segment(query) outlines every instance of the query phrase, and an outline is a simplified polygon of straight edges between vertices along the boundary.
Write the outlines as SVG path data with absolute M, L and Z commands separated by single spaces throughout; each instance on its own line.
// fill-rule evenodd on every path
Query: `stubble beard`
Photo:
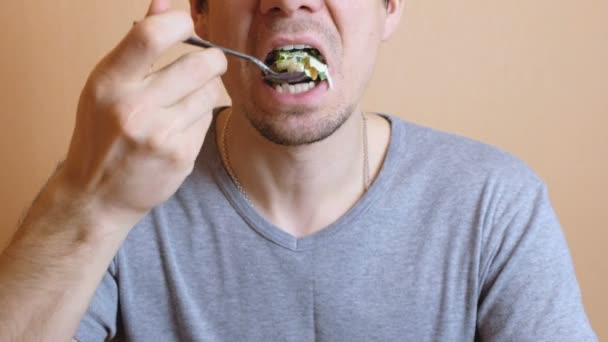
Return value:
M 334 134 L 348 119 L 352 114 L 356 108 L 355 104 L 340 108 L 330 109 L 329 113 L 320 118 L 312 117 L 314 114 L 307 111 L 294 109 L 294 110 L 278 114 L 274 113 L 255 113 L 250 110 L 245 110 L 245 115 L 252 126 L 266 139 L 275 144 L 293 147 L 312 144 L 322 141 Z M 294 125 L 291 123 L 297 121 Z
M 356 104 L 345 104 L 342 98 L 342 104 L 328 107 L 321 110 L 304 106 L 291 108 L 287 110 L 278 110 L 262 109 L 255 104 L 249 108 L 244 108 L 244 113 L 251 125 L 266 139 L 276 144 L 286 146 L 299 146 L 313 144 L 326 139 L 336 132 L 348 119 L 356 109 Z M 340 39 L 338 32 L 334 30 L 329 30 L 322 23 L 308 20 L 276 20 L 267 27 L 269 32 L 287 33 L 308 32 L 313 32 L 324 38 L 327 47 L 331 49 L 330 54 L 337 57 L 342 55 Z

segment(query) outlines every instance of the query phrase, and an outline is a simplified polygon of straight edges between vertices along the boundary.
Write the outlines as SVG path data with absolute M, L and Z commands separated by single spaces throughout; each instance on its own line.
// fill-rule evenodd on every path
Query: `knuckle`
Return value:
M 155 32 L 154 27 L 148 22 L 142 22 L 133 28 L 132 32 L 134 40 L 134 44 L 137 44 L 139 48 L 156 53 L 161 50 L 161 44 L 158 38 L 159 36 L 157 32 Z
M 185 55 L 181 57 L 181 65 L 182 69 L 190 73 L 194 70 L 201 74 L 207 74 L 208 64 L 205 58 L 197 52 L 193 52 Z
M 194 31 L 195 27 L 194 28 L 194 23 L 191 16 L 186 12 L 180 11 L 179 11 L 171 13 L 175 16 L 175 23 L 171 25 L 177 28 L 179 26 L 178 32 L 183 32 L 184 34 L 188 34 Z
M 138 141 L 139 136 L 136 125 L 133 124 L 133 118 L 139 110 L 139 106 L 133 101 L 121 101 L 110 104 L 107 113 L 113 125 L 123 137 L 127 138 L 130 141 Z
M 117 101 L 109 105 L 108 112 L 109 116 L 119 123 L 123 126 L 128 122 L 128 120 L 133 114 L 136 110 L 135 104 L 130 101 Z
M 90 99 L 97 103 L 103 102 L 108 96 L 108 89 L 103 83 L 99 82 L 89 82 L 85 87 L 85 92 Z
M 82 95 L 86 97 L 96 103 L 102 103 L 109 98 L 112 91 L 112 87 L 108 83 L 99 73 L 92 73 L 89 77 L 83 89 Z
M 145 140 L 145 148 L 150 152 L 156 155 L 162 156 L 170 159 L 173 153 L 169 138 L 170 134 L 168 129 L 162 129 L 154 132 L 147 136 Z
M 211 49 L 207 49 L 201 52 L 192 53 L 192 57 L 196 59 L 196 63 L 200 71 L 204 71 L 205 75 L 209 78 L 216 76 L 225 72 L 227 68 L 227 61 L 225 55 L 218 49 L 213 48 Z
M 209 49 L 206 51 L 209 55 L 209 57 L 212 61 L 215 68 L 217 74 L 222 74 L 227 71 L 228 62 L 227 61 L 226 55 L 220 50 L 216 48 L 212 48 L 214 49 Z
M 208 100 L 212 103 L 215 103 L 220 100 L 222 93 L 220 90 L 220 85 L 218 80 L 214 78 L 214 82 L 212 82 L 205 87 L 204 90 Z

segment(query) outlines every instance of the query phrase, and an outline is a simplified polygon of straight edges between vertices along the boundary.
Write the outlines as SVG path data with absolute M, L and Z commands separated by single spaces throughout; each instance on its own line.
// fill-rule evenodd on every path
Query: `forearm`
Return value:
M 192 35 L 192 17 L 186 12 L 169 10 L 169 6 L 165 1 L 153 0 L 146 18 L 133 27 L 123 39 L 91 72 L 78 102 L 76 124 L 62 174 L 52 179 L 35 202 L 8 248 L 0 256 L 0 341 L 70 341 L 107 267 L 131 228 L 150 210 L 172 196 L 192 170 L 212 120 L 212 111 L 220 95 L 216 81 L 227 69 L 226 57 L 217 48 L 189 53 L 161 70 L 150 73 L 149 66 L 171 47 Z
M 0 255 L 0 341 L 70 341 L 85 311 L 92 296 L 106 269 L 128 232 L 128 226 L 102 220 L 91 201 L 81 196 L 74 195 L 61 186 L 55 176 L 45 188 L 30 210 L 13 241 Z

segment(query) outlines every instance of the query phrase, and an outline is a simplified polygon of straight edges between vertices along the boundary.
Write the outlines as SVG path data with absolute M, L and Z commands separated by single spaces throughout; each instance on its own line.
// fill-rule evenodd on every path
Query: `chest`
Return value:
M 146 340 L 162 335 L 164 340 L 221 341 L 333 341 L 472 340 L 475 332 L 476 294 L 469 259 L 466 255 L 434 252 L 426 246 L 394 238 L 356 240 L 295 252 L 266 242 L 242 241 L 236 246 L 233 241 L 216 241 L 203 247 L 196 244 L 177 250 L 167 251 L 160 245 L 158 258 L 149 260 L 147 267 L 122 265 L 119 278 L 121 315 L 127 336 L 132 325 L 131 340 Z M 134 327 L 149 326 L 147 332 Z

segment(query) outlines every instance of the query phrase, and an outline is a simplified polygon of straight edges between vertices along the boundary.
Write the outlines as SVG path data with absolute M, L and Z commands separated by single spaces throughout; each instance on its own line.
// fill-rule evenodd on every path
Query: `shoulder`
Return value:
M 527 163 L 510 153 L 494 146 L 466 137 L 415 124 L 392 116 L 387 116 L 392 125 L 391 144 L 392 155 L 401 170 L 420 172 L 437 182 L 461 183 L 498 181 L 508 183 L 512 186 L 537 186 L 543 182 Z

